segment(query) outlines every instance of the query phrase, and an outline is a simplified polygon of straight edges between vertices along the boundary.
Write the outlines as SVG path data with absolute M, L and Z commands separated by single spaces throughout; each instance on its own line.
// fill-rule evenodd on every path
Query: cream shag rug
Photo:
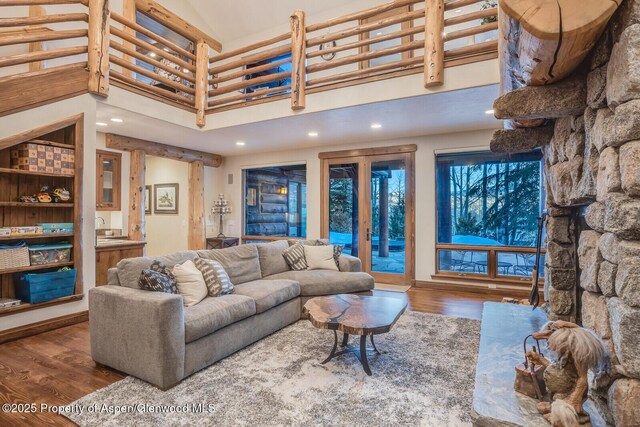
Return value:
M 370 354 L 369 361 L 374 376 L 366 376 L 354 354 L 345 354 L 324 365 L 319 364 L 329 354 L 333 341 L 333 332 L 314 328 L 308 321 L 300 321 L 187 378 L 174 388 L 164 392 L 140 380 L 129 377 L 86 396 L 72 404 L 84 408 L 83 414 L 71 413 L 66 416 L 81 426 L 246 426 L 315 425 L 348 426 L 469 426 L 479 335 L 479 321 L 413 312 L 406 312 L 391 333 L 376 336 L 376 344 L 382 355 Z M 142 413 L 127 406 L 141 404 L 169 408 L 169 413 Z M 214 411 L 200 413 L 194 404 L 211 405 Z M 357 344 L 357 337 L 351 337 L 351 343 Z

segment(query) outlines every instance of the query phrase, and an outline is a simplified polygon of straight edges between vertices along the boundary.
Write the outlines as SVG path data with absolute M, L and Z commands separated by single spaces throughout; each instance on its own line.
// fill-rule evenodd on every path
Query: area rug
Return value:
M 428 426 L 469 426 L 480 325 L 479 321 L 406 311 L 390 334 L 376 336 L 376 345 L 383 354 L 369 356 L 373 377 L 366 376 L 354 354 L 346 354 L 323 365 L 319 363 L 329 354 L 333 341 L 332 331 L 314 329 L 308 321 L 300 321 L 191 376 L 172 389 L 164 392 L 142 381 L 129 377 L 81 398 L 69 406 L 84 409 L 80 415 L 77 411 L 65 415 L 81 426 L 250 426 L 300 426 L 395 426 L 399 425 Z M 149 407 L 166 413 L 151 413 Z

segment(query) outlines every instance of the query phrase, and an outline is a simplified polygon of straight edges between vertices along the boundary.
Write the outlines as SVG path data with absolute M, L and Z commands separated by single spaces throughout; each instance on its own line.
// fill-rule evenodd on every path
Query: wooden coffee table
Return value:
M 303 313 L 308 316 L 310 321 L 316 328 L 334 330 L 334 345 L 328 358 L 321 363 L 324 364 L 336 357 L 346 353 L 354 353 L 360 361 L 364 370 L 368 375 L 372 375 L 367 358 L 367 350 L 373 351 L 380 354 L 375 345 L 373 337 L 375 335 L 389 332 L 406 308 L 407 303 L 400 299 L 347 294 L 339 295 L 316 297 L 307 301 L 303 309 Z M 359 348 L 348 345 L 349 335 L 360 335 L 360 343 Z M 338 339 L 337 330 L 344 333 L 341 345 L 344 349 L 337 351 Z M 370 337 L 372 348 L 367 348 L 367 336 Z

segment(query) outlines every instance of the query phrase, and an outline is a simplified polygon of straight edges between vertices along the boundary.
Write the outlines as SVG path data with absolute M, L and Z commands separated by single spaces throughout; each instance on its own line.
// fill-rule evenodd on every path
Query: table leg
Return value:
M 347 346 L 349 338 L 349 334 L 345 333 L 343 333 L 343 341 L 342 339 L 341 347 L 343 347 Z
M 330 354 L 327 359 L 326 359 L 320 364 L 325 364 L 331 360 L 334 356 L 336 354 L 337 344 L 338 342 L 337 333 L 334 329 L 334 342 L 333 347 Z
M 372 373 L 369 366 L 367 358 L 367 348 L 366 335 L 362 335 L 360 338 L 360 351 L 361 361 L 364 371 L 371 377 Z
M 373 349 L 377 354 L 381 354 L 380 352 L 377 348 L 374 342 L 374 336 L 372 335 L 371 334 L 370 338 Z

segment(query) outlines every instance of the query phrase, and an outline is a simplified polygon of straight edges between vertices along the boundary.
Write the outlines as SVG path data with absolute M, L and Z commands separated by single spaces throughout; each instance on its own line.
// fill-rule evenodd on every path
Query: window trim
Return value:
M 434 151 L 434 179 L 435 189 L 434 193 L 435 227 L 434 235 L 435 237 L 435 248 L 434 252 L 435 266 L 435 273 L 430 275 L 432 279 L 453 279 L 461 281 L 484 282 L 512 285 L 527 287 L 531 286 L 532 278 L 528 277 L 511 276 L 497 273 L 496 269 L 497 263 L 497 255 L 499 252 L 536 254 L 536 247 L 516 246 L 467 245 L 456 244 L 452 243 L 438 243 L 438 181 L 437 177 L 438 171 L 438 155 L 457 154 L 463 155 L 464 154 L 474 155 L 481 154 L 490 150 L 476 146 L 474 147 L 456 149 L 438 150 Z M 447 271 L 441 271 L 439 267 L 439 250 L 455 250 L 466 251 L 487 252 L 487 274 L 469 273 L 459 273 Z M 539 286 L 544 286 L 544 277 L 539 277 L 538 282 Z M 541 255 L 547 254 L 544 245 L 541 249 Z

